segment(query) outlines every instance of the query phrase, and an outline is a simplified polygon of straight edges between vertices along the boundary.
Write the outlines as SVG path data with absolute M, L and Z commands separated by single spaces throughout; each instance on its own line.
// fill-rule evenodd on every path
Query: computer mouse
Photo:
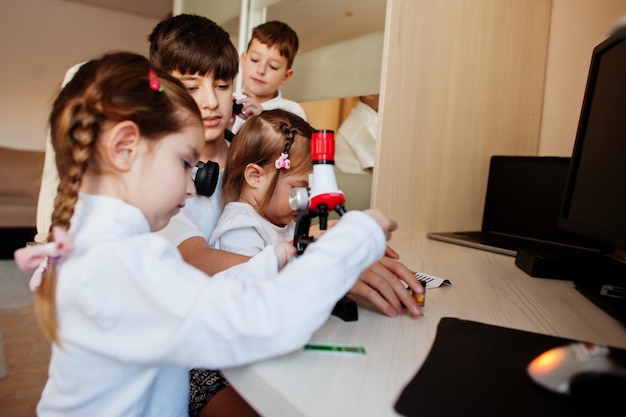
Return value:
M 531 361 L 527 368 L 527 372 L 531 379 L 539 385 L 553 392 L 566 395 L 575 395 L 588 393 L 594 391 L 626 392 L 626 365 L 622 362 L 618 362 L 609 347 L 590 343 L 576 342 L 551 349 L 541 354 Z

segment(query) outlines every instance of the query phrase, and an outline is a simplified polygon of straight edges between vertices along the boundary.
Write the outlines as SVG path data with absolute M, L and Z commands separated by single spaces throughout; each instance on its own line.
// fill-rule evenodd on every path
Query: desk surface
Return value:
M 401 256 L 401 261 L 411 269 L 451 280 L 451 286 L 428 290 L 424 317 L 414 318 L 409 316 L 389 318 L 359 307 L 359 321 L 344 322 L 333 316 L 313 335 L 312 342 L 358 345 L 366 348 L 366 355 L 337 355 L 300 351 L 248 366 L 224 370 L 225 375 L 233 385 L 263 416 L 321 416 L 352 415 L 381 417 L 398 416 L 393 407 L 403 388 L 413 377 L 427 356 L 435 337 L 439 320 L 444 317 L 454 317 L 523 330 L 613 346 L 626 349 L 626 328 L 582 296 L 569 281 L 533 278 L 516 267 L 512 257 L 423 238 L 406 240 L 394 240 L 390 244 Z

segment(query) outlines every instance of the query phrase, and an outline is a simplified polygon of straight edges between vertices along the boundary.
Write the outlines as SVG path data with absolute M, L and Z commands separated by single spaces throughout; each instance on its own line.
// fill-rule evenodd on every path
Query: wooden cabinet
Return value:
M 480 227 L 485 194 L 489 159 L 492 154 L 537 154 L 538 149 L 552 0 L 503 1 L 499 0 L 388 0 L 381 81 L 381 119 L 379 148 L 373 182 L 372 206 L 382 209 L 400 223 L 393 237 L 410 238 L 423 236 L 427 232 Z

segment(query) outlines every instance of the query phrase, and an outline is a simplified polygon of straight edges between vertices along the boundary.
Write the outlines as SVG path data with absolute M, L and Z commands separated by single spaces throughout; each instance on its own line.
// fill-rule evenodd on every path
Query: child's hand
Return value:
M 261 105 L 257 102 L 254 94 L 245 92 L 241 93 L 245 96 L 236 100 L 236 104 L 242 104 L 243 106 L 241 113 L 238 116 L 243 119 L 247 120 L 253 116 L 257 115 L 261 113 L 263 109 Z
M 387 245 L 385 253 L 385 256 L 394 259 L 399 259 L 399 254 L 393 249 L 389 246 Z
M 397 227 L 397 223 L 393 220 L 386 216 L 380 209 L 371 208 L 363 211 L 364 213 L 369 215 L 376 221 L 377 221 L 380 226 L 385 234 L 387 240 L 389 240 L 392 231 L 394 231 Z
M 296 247 L 290 242 L 286 241 L 282 241 L 276 245 L 275 249 L 275 253 L 277 257 L 278 263 L 278 270 L 281 270 L 287 263 L 290 258 L 296 255 L 297 251 Z

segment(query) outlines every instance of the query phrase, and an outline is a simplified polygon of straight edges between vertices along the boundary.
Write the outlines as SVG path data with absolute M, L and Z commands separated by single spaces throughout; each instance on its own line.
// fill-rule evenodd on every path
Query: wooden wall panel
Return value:
M 393 236 L 398 238 L 421 236 L 427 232 L 480 227 L 490 155 L 496 154 L 537 154 L 538 148 L 552 0 L 388 0 L 382 70 L 380 139 L 373 186 L 372 205 L 382 209 L 399 222 L 400 228 Z

